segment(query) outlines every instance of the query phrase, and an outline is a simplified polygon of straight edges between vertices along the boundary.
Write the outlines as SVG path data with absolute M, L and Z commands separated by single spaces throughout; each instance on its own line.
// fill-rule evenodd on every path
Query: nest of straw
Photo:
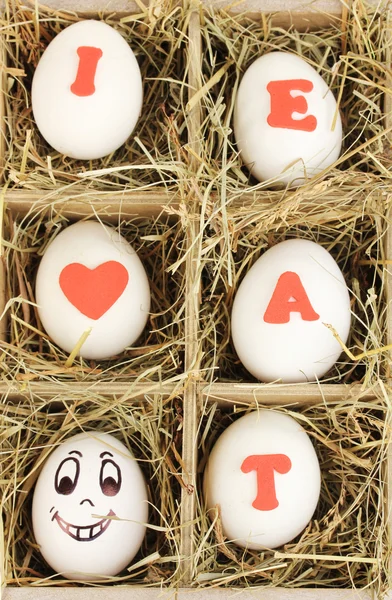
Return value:
M 200 134 L 201 152 L 200 171 L 207 185 L 213 185 L 222 190 L 225 198 L 242 192 L 268 190 L 272 182 L 257 182 L 242 165 L 232 130 L 233 112 L 238 86 L 247 68 L 260 56 L 272 51 L 283 51 L 297 54 L 312 66 L 328 84 L 334 95 L 341 113 L 344 137 L 341 157 L 328 170 L 328 174 L 343 178 L 346 171 L 354 169 L 365 173 L 389 177 L 391 154 L 384 114 L 385 96 L 391 96 L 389 55 L 391 47 L 387 8 L 383 11 L 367 6 L 363 0 L 353 0 L 350 10 L 343 8 L 343 18 L 329 27 L 315 31 L 299 32 L 293 27 L 286 29 L 279 26 L 273 18 L 265 15 L 257 21 L 240 15 L 233 16 L 224 12 L 202 14 L 201 33 L 205 48 L 202 67 L 202 89 L 198 95 L 204 109 L 204 120 Z M 324 172 L 318 179 L 325 177 Z
M 50 402 L 37 395 L 20 400 L 14 398 L 1 405 L 0 424 L 2 443 L 2 470 L 1 491 L 4 534 L 4 544 L 1 554 L 4 564 L 5 583 L 9 585 L 71 586 L 83 583 L 66 580 L 55 574 L 42 558 L 34 538 L 31 520 L 31 507 L 34 485 L 45 458 L 51 450 L 67 438 L 80 432 L 99 431 L 111 433 L 125 444 L 135 456 L 144 474 L 148 488 L 149 510 L 149 527 L 141 549 L 130 566 L 122 573 L 98 584 L 143 584 L 147 586 L 173 585 L 178 577 L 179 556 L 180 520 L 179 516 L 182 407 L 180 396 L 174 392 L 171 396 L 159 394 L 146 395 L 143 402 L 134 405 L 125 398 L 103 397 L 89 389 L 85 394 L 63 393 Z
M 181 161 L 181 148 L 186 142 L 186 124 L 183 107 L 187 66 L 185 14 L 183 8 L 157 3 L 150 10 L 140 3 L 140 14 L 118 17 L 109 14 L 104 21 L 114 27 L 129 43 L 140 66 L 144 90 L 142 114 L 131 136 L 121 148 L 107 157 L 91 161 L 80 161 L 63 156 L 48 145 L 38 131 L 33 118 L 31 106 L 31 84 L 34 71 L 42 54 L 52 39 L 66 27 L 80 20 L 79 15 L 40 7 L 39 12 L 33 3 L 27 6 L 19 0 L 12 0 L 6 4 L 7 11 L 1 23 L 4 42 L 4 52 L 7 63 L 6 124 L 7 145 L 5 171 L 6 176 L 13 187 L 34 190 L 42 190 L 78 184 L 82 179 L 88 188 L 116 190 L 127 188 L 150 189 L 160 185 L 168 189 L 176 188 L 186 178 L 187 168 Z
M 286 31 L 268 17 L 256 20 L 224 13 L 203 13 L 201 33 L 205 47 L 203 58 L 203 88 L 199 96 L 204 108 L 204 118 L 200 138 L 200 197 L 204 237 L 202 250 L 204 262 L 202 311 L 204 363 L 208 378 L 226 381 L 256 381 L 242 366 L 233 348 L 230 335 L 230 317 L 233 299 L 243 278 L 260 255 L 273 245 L 288 238 L 297 237 L 315 241 L 331 252 L 344 274 L 351 293 L 353 318 L 349 345 L 355 355 L 382 347 L 386 342 L 386 305 L 385 296 L 388 258 L 384 249 L 392 189 L 390 182 L 390 138 L 384 111 L 385 96 L 391 94 L 388 84 L 391 71 L 387 61 L 391 45 L 386 12 L 374 12 L 359 0 L 343 13 L 343 20 L 318 31 L 298 32 L 293 27 Z M 270 182 L 257 182 L 242 165 L 231 128 L 236 92 L 244 72 L 257 57 L 276 50 L 296 53 L 316 69 L 333 91 L 342 116 L 344 138 L 341 158 L 323 174 L 295 190 L 286 189 L 274 190 Z M 323 380 L 330 382 L 361 382 L 367 385 L 389 372 L 386 354 L 380 353 L 357 364 L 344 355 Z
M 386 459 L 390 425 L 385 399 L 380 396 L 365 401 L 358 397 L 328 405 L 324 403 L 295 410 L 288 404 L 273 408 L 294 417 L 305 429 L 315 446 L 321 468 L 322 482 L 320 499 L 313 518 L 305 530 L 291 542 L 276 550 L 255 551 L 245 550 L 228 541 L 223 534 L 219 513 L 213 509 L 207 513 L 202 498 L 199 498 L 199 517 L 196 539 L 196 551 L 193 562 L 195 585 L 206 587 L 244 586 L 249 587 L 292 587 L 365 588 L 372 586 L 380 596 L 387 586 L 389 548 L 386 535 L 387 507 L 385 499 L 386 487 Z M 210 451 L 219 435 L 235 420 L 250 410 L 240 406 L 222 411 L 216 403 L 208 402 L 204 405 L 203 426 L 199 449 L 200 457 L 199 470 L 203 470 Z M 202 489 L 202 477 L 200 473 L 198 489 Z M 264 407 L 259 403 L 253 410 Z
M 180 7 L 172 8 L 155 3 L 135 16 L 106 19 L 124 35 L 136 53 L 146 85 L 145 111 L 128 143 L 111 157 L 87 164 L 61 157 L 45 145 L 32 121 L 29 93 L 32 71 L 49 40 L 78 16 L 44 9 L 39 14 L 12 0 L 3 24 L 8 65 L 6 172 L 10 188 L 65 191 L 83 181 L 86 190 L 99 191 L 101 200 L 110 199 L 110 191 L 164 187 L 185 197 L 191 183 L 199 186 L 201 227 L 199 267 L 203 267 L 200 345 L 204 355 L 202 376 L 223 381 L 254 381 L 239 363 L 230 340 L 230 311 L 237 287 L 258 256 L 272 245 L 294 236 L 317 241 L 331 252 L 342 270 L 351 291 L 353 318 L 350 346 L 354 352 L 377 348 L 385 343 L 387 312 L 385 297 L 388 257 L 384 251 L 392 193 L 389 175 L 391 152 L 384 120 L 384 98 L 388 93 L 390 43 L 386 14 L 367 9 L 361 0 L 354 1 L 341 22 L 320 31 L 303 33 L 278 27 L 267 17 L 254 21 L 242 16 L 201 12 L 203 45 L 202 88 L 187 105 L 190 110 L 200 101 L 204 110 L 198 148 L 190 166 L 183 151 L 188 125 L 184 105 L 187 71 L 187 26 L 189 13 Z M 343 357 L 324 382 L 361 382 L 363 390 L 378 383 L 384 394 L 364 400 L 359 396 L 333 404 L 294 408 L 288 404 L 275 407 L 297 418 L 315 443 L 324 481 L 318 510 L 305 532 L 282 550 L 285 554 L 246 552 L 225 541 L 218 518 L 212 526 L 200 496 L 195 533 L 194 587 L 217 586 L 318 587 L 343 588 L 375 586 L 377 592 L 384 592 L 389 554 L 386 532 L 386 457 L 390 428 L 390 390 L 382 384 L 390 373 L 385 353 L 376 353 L 358 364 Z M 55 578 L 42 562 L 32 539 L 29 506 L 40 459 L 50 446 L 82 428 L 108 430 L 131 445 L 151 485 L 151 503 L 156 507 L 154 524 L 165 529 L 151 531 L 141 555 L 147 560 L 128 574 L 110 581 L 171 585 L 177 580 L 180 483 L 177 476 L 181 462 L 181 399 L 151 394 L 142 405 L 97 395 L 93 388 L 75 398 L 66 390 L 53 410 L 39 394 L 29 401 L 2 405 L 1 426 L 5 432 L 4 463 L 1 485 L 4 499 L 6 579 L 9 584 L 74 585 Z M 25 217 L 7 217 L 6 261 L 9 275 L 10 343 L 3 346 L 2 376 L 8 380 L 62 382 L 75 381 L 179 381 L 187 377 L 182 362 L 185 279 L 181 269 L 170 280 L 166 268 L 184 262 L 182 226 L 160 219 L 119 220 L 118 229 L 135 247 L 157 289 L 153 290 L 153 324 L 137 347 L 102 365 L 81 361 L 65 370 L 65 356 L 42 334 L 34 305 L 34 278 L 40 255 L 56 232 L 68 222 L 53 203 L 49 220 L 45 211 L 33 210 Z M 270 50 L 294 51 L 314 66 L 332 88 L 342 113 L 345 136 L 342 157 L 324 175 L 296 190 L 271 191 L 269 184 L 256 182 L 242 166 L 231 129 L 235 92 L 244 71 L 256 57 Z M 199 467 L 201 475 L 211 447 L 221 431 L 250 407 L 221 412 L 214 403 L 204 407 L 200 429 Z
M 331 253 L 344 275 L 350 293 L 352 314 L 351 329 L 348 345 L 355 355 L 382 347 L 386 342 L 387 314 L 386 292 L 387 276 L 385 248 L 388 221 L 385 212 L 385 197 L 381 190 L 372 190 L 365 200 L 361 187 L 357 188 L 358 178 L 354 178 L 351 184 L 341 189 L 321 185 L 306 196 L 301 191 L 281 201 L 277 208 L 257 203 L 240 208 L 227 207 L 224 220 L 217 212 L 210 223 L 204 242 L 207 259 L 203 279 L 203 296 L 202 309 L 204 364 L 208 378 L 226 381 L 256 381 L 242 365 L 234 349 L 230 332 L 232 304 L 239 286 L 254 263 L 269 248 L 286 239 L 295 238 L 308 239 L 321 245 Z M 366 387 L 389 373 L 388 353 L 380 352 L 356 362 L 343 353 L 336 365 L 322 378 L 323 382 L 348 383 L 360 381 Z
M 230 318 L 233 300 L 241 282 L 258 257 L 275 244 L 294 237 L 312 240 L 327 248 L 340 266 L 349 288 L 353 315 L 349 343 L 354 355 L 365 353 L 363 360 L 356 361 L 343 354 L 337 364 L 322 380 L 331 384 L 361 382 L 361 390 L 378 389 L 370 401 L 358 395 L 344 398 L 348 386 L 341 386 L 342 400 L 335 404 L 322 402 L 323 393 L 320 389 L 320 405 L 298 407 L 289 401 L 273 408 L 289 413 L 302 424 L 316 445 L 322 473 L 322 494 L 316 513 L 304 533 L 278 551 L 248 552 L 225 539 L 218 512 L 208 515 L 200 495 L 198 509 L 199 516 L 193 565 L 195 587 L 318 587 L 345 588 L 373 586 L 379 595 L 386 591 L 390 550 L 387 534 L 386 485 L 386 461 L 390 427 L 390 390 L 384 383 L 390 375 L 389 355 L 380 349 L 388 342 L 387 281 L 390 261 L 386 251 L 392 191 L 390 180 L 390 132 L 385 118 L 384 103 L 390 104 L 388 14 L 374 11 L 359 0 L 343 11 L 343 19 L 330 27 L 313 32 L 286 31 L 267 16 L 255 21 L 245 16 L 203 12 L 201 33 L 204 43 L 201 100 L 204 110 L 200 139 L 199 188 L 203 234 L 201 253 L 203 260 L 201 320 L 204 378 L 210 381 L 257 382 L 240 363 L 231 341 Z M 274 189 L 270 182 L 257 182 L 242 165 L 231 128 L 236 91 L 244 72 L 257 57 L 274 50 L 294 52 L 311 64 L 331 87 L 341 111 L 344 135 L 342 156 L 327 172 L 297 189 Z M 223 429 L 250 408 L 238 405 L 224 412 L 210 401 L 205 404 L 200 427 L 199 470 L 199 491 L 202 487 L 202 473 L 211 448 Z M 262 400 L 252 408 L 263 407 Z
M 133 219 L 118 218 L 116 228 L 135 249 L 146 270 L 149 281 L 152 301 L 149 319 L 139 340 L 131 347 L 125 349 L 123 353 L 108 360 L 94 361 L 77 358 L 71 365 L 66 353 L 53 343 L 42 327 L 38 314 L 34 295 L 36 275 L 40 260 L 48 245 L 61 230 L 69 224 L 69 219 L 53 204 L 47 208 L 29 212 L 25 217 L 14 216 L 10 211 L 6 217 L 9 240 L 5 242 L 4 258 L 7 266 L 8 330 L 8 342 L 1 343 L 5 356 L 1 363 L 2 378 L 19 382 L 42 381 L 78 381 L 153 382 L 181 379 L 183 371 L 184 331 L 184 303 L 183 290 L 185 274 L 181 268 L 173 274 L 168 272 L 168 267 L 176 263 L 183 250 L 184 239 L 181 224 L 162 215 L 161 219 L 146 216 Z

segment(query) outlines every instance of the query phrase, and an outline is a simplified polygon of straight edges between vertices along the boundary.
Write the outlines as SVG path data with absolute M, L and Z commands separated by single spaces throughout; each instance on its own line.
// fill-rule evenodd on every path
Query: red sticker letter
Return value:
M 270 455 L 253 455 L 246 458 L 241 467 L 242 472 L 247 473 L 257 471 L 257 496 L 251 505 L 258 510 L 265 511 L 273 510 L 280 505 L 276 496 L 275 481 L 274 471 L 284 475 L 290 471 L 292 464 L 290 458 L 283 454 L 272 454 Z
M 293 272 L 285 272 L 280 276 L 268 306 L 264 315 L 264 322 L 274 324 L 281 324 L 290 322 L 290 312 L 299 312 L 303 320 L 308 321 L 317 321 L 320 317 L 314 310 L 298 275 Z
M 71 86 L 72 93 L 78 96 L 89 96 L 95 94 L 95 89 L 94 80 L 99 59 L 101 58 L 103 54 L 101 49 L 93 47 L 82 46 L 77 49 L 77 53 L 80 59 L 77 73 L 75 81 Z
M 294 112 L 305 114 L 309 108 L 306 99 L 302 96 L 293 97 L 290 92 L 294 91 L 310 92 L 313 88 L 313 82 L 306 80 L 299 79 L 295 80 L 272 81 L 267 86 L 267 90 L 270 94 L 271 98 L 271 111 L 267 119 L 268 123 L 271 127 L 300 130 L 310 132 L 314 131 L 317 126 L 317 120 L 315 116 L 311 115 L 299 120 L 295 120 L 292 116 Z

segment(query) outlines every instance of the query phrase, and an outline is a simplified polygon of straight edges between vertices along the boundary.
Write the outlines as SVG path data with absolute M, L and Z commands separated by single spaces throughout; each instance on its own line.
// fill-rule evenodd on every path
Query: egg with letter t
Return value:
M 147 488 L 142 473 L 134 457 L 124 444 L 110 434 L 95 432 L 87 432 L 73 436 L 61 444 L 49 455 L 38 478 L 33 496 L 32 517 L 35 538 L 43 557 L 54 570 L 69 579 L 94 580 L 117 574 L 129 564 L 137 553 L 144 539 L 148 514 Z
M 342 139 L 342 128 L 340 114 L 334 97 L 327 84 L 312 66 L 296 55 L 283 52 L 271 52 L 256 59 L 246 71 L 239 86 L 234 109 L 234 134 L 242 160 L 258 180 L 263 181 L 270 179 L 276 184 L 296 187 L 319 173 L 334 163 L 340 155 Z
M 140 70 L 133 51 L 122 36 L 113 28 L 103 22 L 85 19 L 66 28 L 53 39 L 43 54 L 37 66 L 32 83 L 32 108 L 35 121 L 40 132 L 47 142 L 60 153 L 78 159 L 89 160 L 103 157 L 113 152 L 125 142 L 132 132 L 140 115 L 143 94 Z
M 147 321 L 150 307 L 150 291 L 146 271 L 132 246 L 113 228 L 94 221 L 82 221 L 68 227 L 59 233 L 46 249 L 38 269 L 36 283 L 36 301 L 43 326 L 52 339 L 66 352 L 71 353 L 86 333 L 86 337 L 77 354 L 89 359 L 105 359 L 121 352 L 136 341 L 142 332 Z
M 214 518 L 213 508 L 219 506 L 223 532 L 228 539 L 238 545 L 250 549 L 276 548 L 290 541 L 303 530 L 311 519 L 318 503 L 321 481 L 320 470 L 316 452 L 305 430 L 290 416 L 270 410 L 260 410 L 239 418 L 222 433 L 212 450 L 208 460 L 204 476 L 204 492 L 207 509 Z
M 231 319 L 231 330 L 234 346 L 239 358 L 248 371 L 258 379 L 265 382 L 278 381 L 289 383 L 313 381 L 325 375 L 338 359 L 342 351 L 340 344 L 326 325 L 332 325 L 343 341 L 347 341 L 350 328 L 351 314 L 349 293 L 342 273 L 331 254 L 320 245 L 308 240 L 290 239 L 275 245 L 265 252 L 253 265 L 240 284 L 234 300 Z

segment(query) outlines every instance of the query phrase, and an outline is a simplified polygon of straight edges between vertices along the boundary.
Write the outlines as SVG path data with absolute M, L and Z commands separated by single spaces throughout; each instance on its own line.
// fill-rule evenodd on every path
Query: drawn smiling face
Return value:
M 106 575 L 115 575 L 129 563 L 137 552 L 143 540 L 148 515 L 146 486 L 141 472 L 134 458 L 123 444 L 109 434 L 90 434 L 78 434 L 67 440 L 50 455 L 38 479 L 33 500 L 33 525 L 35 536 L 44 557 L 53 568 L 68 578 L 87 579 L 96 579 Z

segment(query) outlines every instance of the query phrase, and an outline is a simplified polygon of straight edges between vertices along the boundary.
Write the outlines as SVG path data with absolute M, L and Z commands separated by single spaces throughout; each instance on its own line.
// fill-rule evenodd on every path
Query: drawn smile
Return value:
M 92 541 L 98 538 L 109 526 L 111 522 L 111 517 L 115 516 L 115 514 L 111 509 L 106 518 L 93 525 L 82 526 L 72 525 L 59 516 L 58 511 L 53 515 L 52 520 L 56 520 L 61 529 L 69 536 L 78 541 Z

